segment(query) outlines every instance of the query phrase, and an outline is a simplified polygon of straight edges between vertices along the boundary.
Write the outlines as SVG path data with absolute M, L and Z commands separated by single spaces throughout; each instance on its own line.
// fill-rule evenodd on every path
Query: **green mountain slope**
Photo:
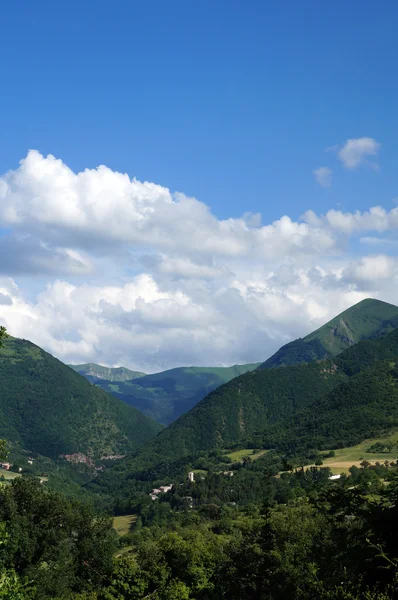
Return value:
M 87 364 L 71 365 L 73 364 L 67 365 L 70 367 L 93 383 L 95 383 L 99 380 L 105 380 L 109 382 L 122 382 L 139 378 L 145 375 L 145 373 L 131 370 L 124 367 L 111 368 L 93 363 L 85 363 Z
M 106 488 L 111 480 L 115 486 L 128 475 L 155 479 L 180 470 L 201 453 L 236 445 L 275 448 L 291 452 L 298 448 L 323 448 L 346 446 L 398 426 L 398 401 L 396 367 L 398 360 L 398 329 L 374 340 L 363 341 L 347 349 L 339 356 L 332 359 L 278 369 L 266 369 L 245 374 L 215 390 L 189 412 L 181 417 L 138 451 L 135 457 L 121 462 L 113 472 L 105 473 L 102 480 Z
M 292 341 L 281 348 L 266 361 L 259 366 L 259 370 L 283 366 L 288 366 L 326 358 L 337 355 L 345 349 L 362 340 L 374 338 L 390 331 L 398 326 L 398 307 L 375 299 L 366 299 L 351 307 L 321 327 L 304 338 Z
M 273 446 L 292 452 L 298 452 L 308 448 L 326 449 L 352 446 L 398 426 L 398 349 L 396 349 L 395 361 L 378 361 L 370 367 L 353 375 L 350 379 L 316 401 L 308 408 L 298 411 L 293 418 L 287 419 L 276 426 L 265 430 L 262 440 L 266 445 Z
M 124 453 L 137 448 L 157 433 L 162 428 L 158 424 L 136 410 L 91 384 L 83 377 L 38 347 L 28 341 L 11 338 L 5 341 L 4 346 L 0 351 L 0 437 L 16 442 L 23 447 L 54 459 L 61 454 L 70 454 L 80 452 L 96 457 L 106 454 Z
M 166 425 L 174 421 L 180 416 L 187 412 L 208 394 L 221 385 L 242 374 L 257 368 L 259 363 L 239 365 L 228 367 L 181 367 L 127 381 L 107 381 L 103 379 L 91 380 L 106 391 L 111 393 L 120 399 L 141 411 L 148 416 Z

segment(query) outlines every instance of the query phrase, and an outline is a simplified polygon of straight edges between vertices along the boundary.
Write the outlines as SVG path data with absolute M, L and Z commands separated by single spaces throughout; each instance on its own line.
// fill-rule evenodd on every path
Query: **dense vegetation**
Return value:
M 398 525 L 398 468 L 381 466 L 354 469 L 350 477 L 332 483 L 327 469 L 300 470 L 295 473 L 286 473 L 280 478 L 268 478 L 255 502 L 240 504 L 220 500 L 191 508 L 184 506 L 176 493 L 165 494 L 164 501 L 142 502 L 134 507 L 136 518 L 131 531 L 118 540 L 108 517 L 97 515 L 86 505 L 68 500 L 33 481 L 22 479 L 0 488 L 0 597 L 10 600 L 267 600 L 383 600 L 394 599 L 397 593 L 398 545 L 395 533 Z M 221 496 L 227 488 L 217 482 L 222 479 L 213 474 L 203 483 L 209 497 Z M 250 481 L 250 468 L 242 468 L 247 474 L 246 484 Z
M 95 486 L 103 486 L 104 490 L 125 486 L 133 480 L 154 480 L 182 473 L 185 466 L 192 463 L 204 452 L 236 446 L 258 448 L 278 448 L 287 455 L 306 454 L 308 450 L 341 447 L 356 443 L 398 425 L 398 409 L 397 374 L 395 364 L 398 360 L 398 329 L 377 339 L 360 342 L 333 359 L 280 369 L 266 369 L 246 374 L 220 387 L 142 448 L 135 457 L 129 458 L 99 476 Z
M 115 373 L 118 369 L 112 369 L 113 380 L 101 376 L 106 374 L 105 367 L 92 366 L 88 369 L 82 369 L 78 366 L 72 366 L 92 382 L 159 422 L 167 425 L 192 408 L 209 393 L 221 385 L 242 374 L 253 370 L 258 367 L 259 363 L 236 365 L 229 367 L 181 367 L 154 374 L 128 380 L 124 378 L 125 373 Z M 93 373 L 101 374 L 95 377 Z
M 389 332 L 398 325 L 398 307 L 375 299 L 366 299 L 351 307 L 314 332 L 302 339 L 296 340 L 287 344 L 281 348 L 272 356 L 259 366 L 259 369 L 272 368 L 282 366 L 289 366 L 327 358 L 337 355 L 345 349 L 362 340 L 374 338 Z
M 395 600 L 398 596 L 398 466 L 396 446 L 398 423 L 398 328 L 389 333 L 352 345 L 334 358 L 277 369 L 265 369 L 244 374 L 216 389 L 190 411 L 131 456 L 111 464 L 95 479 L 83 471 L 68 478 L 66 471 L 58 473 L 58 489 L 76 497 L 70 481 L 81 490 L 80 497 L 92 500 L 109 514 L 100 514 L 88 505 L 54 491 L 51 481 L 40 483 L 27 468 L 22 478 L 0 481 L 0 598 L 11 600 L 239 600 Z M 30 343 L 7 339 L 0 353 L 0 374 L 4 374 L 1 408 L 10 406 L 9 414 L 1 414 L 1 425 L 23 443 L 51 444 L 56 430 L 66 445 L 70 436 L 73 443 L 84 431 L 88 452 L 99 452 L 98 435 L 107 431 L 101 407 L 114 417 L 114 430 L 121 437 L 120 413 L 105 402 L 130 410 Z M 361 458 L 335 480 L 327 463 L 345 446 L 361 442 Z M 130 525 L 118 539 L 110 514 L 125 518 Z M 172 488 L 152 499 L 150 491 L 171 482 Z M 46 415 L 48 425 L 41 428 L 34 411 Z M 80 400 L 80 418 L 70 418 L 74 408 Z M 0 458 L 4 458 L 4 445 L 0 443 Z M 85 416 L 86 406 L 95 419 Z M 186 476 L 193 469 L 194 482 Z M 14 396 L 6 392 L 10 385 Z
M 60 455 L 82 452 L 97 458 L 104 454 L 123 453 L 135 449 L 156 434 L 161 427 L 135 409 L 123 403 L 95 386 L 53 357 L 28 341 L 8 338 L 0 352 L 0 377 L 1 381 L 0 404 L 0 436 L 17 443 L 24 448 L 55 459 Z

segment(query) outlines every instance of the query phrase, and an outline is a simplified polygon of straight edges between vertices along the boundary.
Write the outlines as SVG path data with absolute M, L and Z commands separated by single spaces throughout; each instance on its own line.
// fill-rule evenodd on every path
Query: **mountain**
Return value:
M 122 382 L 132 380 L 144 376 L 146 373 L 131 370 L 124 367 L 111 368 L 93 363 L 85 363 L 87 364 L 74 365 L 70 364 L 69 366 L 81 375 L 87 378 L 92 383 L 96 383 L 105 380 L 108 382 Z
M 377 361 L 372 366 L 353 375 L 345 382 L 315 401 L 311 406 L 298 411 L 294 416 L 273 427 L 266 428 L 261 437 L 264 444 L 274 446 L 294 454 L 310 448 L 316 448 L 320 450 L 351 446 L 390 430 L 398 426 L 398 335 L 394 334 L 397 341 L 394 361 L 388 360 Z M 344 362 L 343 357 L 341 367 Z
M 365 299 L 343 312 L 321 327 L 304 338 L 295 340 L 281 347 L 277 352 L 258 367 L 259 370 L 283 366 L 289 366 L 324 359 L 337 355 L 345 349 L 362 340 L 374 338 L 387 333 L 398 326 L 398 307 L 375 299 Z
M 235 446 L 273 448 L 291 452 L 301 448 L 320 448 L 341 447 L 358 442 L 398 426 L 398 328 L 390 333 L 350 346 L 337 357 L 283 368 L 265 369 L 247 373 L 216 389 L 190 411 L 173 423 L 137 452 L 136 456 L 118 465 L 119 476 L 114 472 L 105 474 L 103 481 L 110 480 L 116 475 L 114 482 L 126 475 L 157 479 L 173 473 L 188 464 L 201 453 Z
M 80 452 L 96 458 L 102 455 L 121 454 L 134 450 L 153 437 L 162 427 L 138 411 L 89 383 L 86 379 L 37 346 L 26 340 L 10 338 L 4 342 L 4 346 L 0 351 L 0 437 L 17 443 L 22 447 L 51 458 L 57 458 L 62 454 L 71 454 Z
M 242 374 L 257 368 L 260 363 L 237 365 L 229 367 L 181 367 L 142 377 L 131 380 L 120 380 L 92 379 L 92 371 L 84 373 L 82 369 L 78 371 L 101 388 L 141 411 L 148 416 L 165 425 L 169 424 L 188 411 L 209 393 L 221 385 Z M 78 370 L 78 366 L 71 367 Z

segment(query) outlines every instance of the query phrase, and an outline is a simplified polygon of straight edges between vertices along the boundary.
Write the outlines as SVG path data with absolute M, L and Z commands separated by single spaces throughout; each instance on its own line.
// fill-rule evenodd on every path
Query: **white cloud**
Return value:
M 317 227 L 319 231 L 323 229 L 329 230 L 329 236 L 334 232 L 343 233 L 348 235 L 368 231 L 376 231 L 380 233 L 385 231 L 398 229 L 398 208 L 395 208 L 388 212 L 383 208 L 379 206 L 375 206 L 364 212 L 356 211 L 355 213 L 345 212 L 333 209 L 329 210 L 325 215 L 318 216 L 312 210 L 308 211 L 302 215 L 301 219 L 313 227 Z
M 339 150 L 337 155 L 347 169 L 354 169 L 364 164 L 370 164 L 375 167 L 376 163 L 370 163 L 368 159 L 377 155 L 381 145 L 374 138 L 368 137 L 361 137 L 363 138 L 352 139 L 348 139 L 343 146 Z
M 313 173 L 315 177 L 317 182 L 323 187 L 331 187 L 332 183 L 332 171 L 330 168 L 326 167 L 318 167 L 320 168 L 314 170 Z
M 397 260 L 382 254 L 348 259 L 344 252 L 347 243 L 367 232 L 375 232 L 377 237 L 360 238 L 384 240 L 383 234 L 398 229 L 398 207 L 388 211 L 378 205 L 364 212 L 329 211 L 322 216 L 308 210 L 298 222 L 286 215 L 271 223 L 262 224 L 260 215 L 246 213 L 241 218 L 218 220 L 204 203 L 149 182 L 141 182 L 104 167 L 75 174 L 62 161 L 31 151 L 15 170 L 0 177 L 0 226 L 7 227 L 7 233 L 0 237 L 0 324 L 6 324 L 11 334 L 30 339 L 66 362 L 94 361 L 112 365 L 119 364 L 150 372 L 180 365 L 224 365 L 265 359 L 281 345 L 293 338 L 304 335 L 350 305 L 370 295 L 395 302 L 398 292 Z
M 128 175 L 115 172 L 103 166 L 76 174 L 60 160 L 50 156 L 44 157 L 36 151 L 30 151 L 19 167 L 0 178 L 0 223 L 20 233 L 38 236 L 50 246 L 71 247 L 108 254 L 119 247 L 151 247 L 164 252 L 194 253 L 199 256 L 237 257 L 255 255 L 265 259 L 293 252 L 321 252 L 333 249 L 334 241 L 328 232 L 306 224 L 293 222 L 287 215 L 267 226 L 261 226 L 258 215 L 246 215 L 239 219 L 218 220 L 204 203 L 181 194 L 172 194 L 167 188 L 151 183 L 131 180 Z
M 35 299 L 28 301 L 12 280 L 0 280 L 0 297 L 10 299 L 0 304 L 0 322 L 6 324 L 12 334 L 32 340 L 66 362 L 94 361 L 110 365 L 120 364 L 150 372 L 181 365 L 224 365 L 264 359 L 289 340 L 306 334 L 352 304 L 371 295 L 394 301 L 398 291 L 397 260 L 383 255 L 353 261 L 305 267 L 282 265 L 271 270 L 259 265 L 245 276 L 227 279 L 213 280 L 211 285 L 201 282 L 191 285 L 190 280 L 169 281 L 163 286 L 150 274 L 140 274 L 124 284 L 105 286 L 90 284 L 73 285 L 64 281 L 57 281 L 49 285 Z

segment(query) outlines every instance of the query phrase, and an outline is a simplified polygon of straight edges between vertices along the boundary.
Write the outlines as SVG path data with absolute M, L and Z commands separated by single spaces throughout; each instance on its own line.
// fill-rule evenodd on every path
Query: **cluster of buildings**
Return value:
M 159 495 L 159 494 L 168 492 L 169 491 L 173 488 L 173 484 L 168 484 L 170 485 L 165 485 L 158 487 L 160 488 L 155 488 L 150 492 L 150 496 L 153 501 L 157 499 Z
M 1 469 L 9 471 L 13 465 L 11 463 L 7 462 L 0 462 L 0 467 Z M 27 461 L 29 465 L 33 465 L 34 460 L 32 457 L 28 457 Z M 20 472 L 22 472 L 22 468 L 21 467 L 17 470 Z

